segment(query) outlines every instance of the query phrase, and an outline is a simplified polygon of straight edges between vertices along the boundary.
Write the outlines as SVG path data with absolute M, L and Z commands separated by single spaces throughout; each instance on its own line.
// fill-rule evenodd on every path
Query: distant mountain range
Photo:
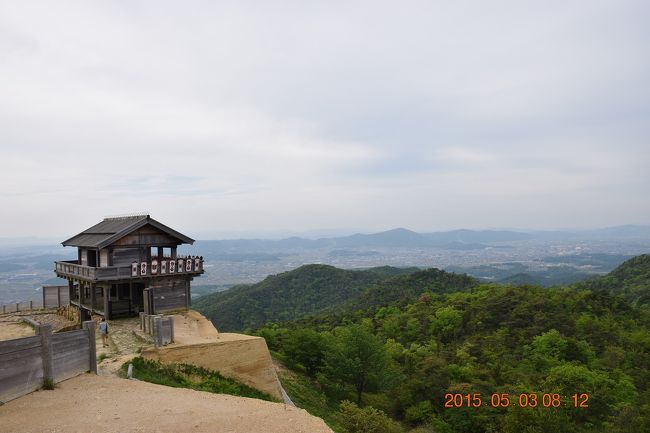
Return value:
M 356 234 L 340 237 L 312 239 L 297 237 L 291 237 L 279 240 L 257 239 L 211 240 L 197 241 L 197 248 L 208 254 L 228 252 L 248 252 L 277 251 L 289 249 L 307 249 L 328 248 L 337 249 L 385 247 L 390 248 L 437 248 L 455 250 L 483 249 L 489 247 L 504 247 L 503 243 L 531 240 L 549 241 L 556 240 L 577 240 L 584 239 L 597 240 L 626 239 L 650 240 L 650 226 L 626 225 L 586 231 L 535 231 L 529 232 L 501 230 L 471 230 L 463 229 L 444 232 L 419 233 L 403 228 L 399 228 L 371 234 Z

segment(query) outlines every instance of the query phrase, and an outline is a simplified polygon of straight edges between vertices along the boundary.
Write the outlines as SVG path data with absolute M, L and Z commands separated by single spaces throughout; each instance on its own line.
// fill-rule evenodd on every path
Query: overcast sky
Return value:
M 429 231 L 459 228 L 568 228 L 650 223 L 650 3 L 646 1 L 340 1 L 125 1 L 35 2 L 21 0 L 0 2 L 0 236 L 70 236 L 109 215 L 147 211 L 158 220 L 195 237 L 219 237 L 237 234 L 286 233 L 319 229 L 372 231 L 400 227 Z

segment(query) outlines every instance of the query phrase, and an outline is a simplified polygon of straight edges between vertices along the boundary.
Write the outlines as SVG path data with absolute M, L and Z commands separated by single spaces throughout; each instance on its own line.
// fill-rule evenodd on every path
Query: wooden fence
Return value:
M 97 373 L 96 351 L 95 344 L 95 322 L 88 321 L 83 323 L 83 329 L 53 334 L 51 325 L 40 325 L 36 328 L 37 336 L 4 341 L 0 341 L 0 402 L 6 402 L 39 389 L 47 382 L 56 383 L 88 371 Z
M 4 304 L 0 306 L 0 314 L 19 312 L 24 311 L 30 311 L 36 309 L 41 309 L 42 305 L 38 301 L 34 301 L 30 300 L 31 301 L 24 301 L 13 303 L 8 304 Z
M 69 287 L 66 285 L 51 285 L 47 286 L 42 286 L 42 292 L 43 300 L 42 302 L 43 308 L 58 308 L 65 305 L 69 304 L 70 298 Z
M 48 285 L 50 286 L 42 286 L 42 300 L 35 300 L 21 301 L 14 303 L 0 305 L 0 313 L 2 314 L 28 311 L 45 308 L 58 308 L 69 304 L 69 286 Z
M 155 345 L 158 347 L 164 346 L 174 341 L 174 336 L 173 317 L 164 317 L 161 315 L 149 315 L 142 312 L 140 314 L 140 327 L 144 332 L 153 336 Z

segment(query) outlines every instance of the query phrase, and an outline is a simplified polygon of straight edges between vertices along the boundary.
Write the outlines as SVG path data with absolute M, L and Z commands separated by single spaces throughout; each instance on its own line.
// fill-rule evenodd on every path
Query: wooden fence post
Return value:
M 161 316 L 155 316 L 154 319 L 154 328 L 153 326 L 154 332 L 154 340 L 156 347 L 161 347 L 163 344 L 163 331 L 162 327 L 163 323 L 162 322 L 163 320 Z
M 140 318 L 140 329 L 144 331 L 145 329 L 145 323 L 144 312 L 140 312 L 139 314 Z
M 90 355 L 89 371 L 97 374 L 96 344 L 95 329 L 95 322 L 92 320 L 83 322 L 83 329 L 87 331 L 89 340 L 89 357 Z
M 171 330 L 170 333 L 171 333 L 170 338 L 171 341 L 169 342 L 173 343 L 174 341 L 174 321 L 173 317 L 175 316 L 171 316 L 170 318 L 169 316 L 170 330 Z
M 41 340 L 41 348 L 43 371 L 43 377 L 44 381 L 49 381 L 54 382 L 53 363 L 52 340 L 52 325 L 40 325 L 38 328 L 38 333 Z
M 29 301 L 30 303 L 29 309 L 32 310 L 33 310 L 33 301 L 31 300 Z
M 16 312 L 19 312 L 20 311 L 19 307 L 19 303 L 16 303 Z

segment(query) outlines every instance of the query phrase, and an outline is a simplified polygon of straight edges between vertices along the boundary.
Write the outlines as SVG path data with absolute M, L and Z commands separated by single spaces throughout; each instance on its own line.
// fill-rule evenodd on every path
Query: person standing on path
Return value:
M 102 339 L 103 347 L 108 347 L 107 340 L 109 326 L 107 321 L 103 317 L 100 323 L 99 328 Z

